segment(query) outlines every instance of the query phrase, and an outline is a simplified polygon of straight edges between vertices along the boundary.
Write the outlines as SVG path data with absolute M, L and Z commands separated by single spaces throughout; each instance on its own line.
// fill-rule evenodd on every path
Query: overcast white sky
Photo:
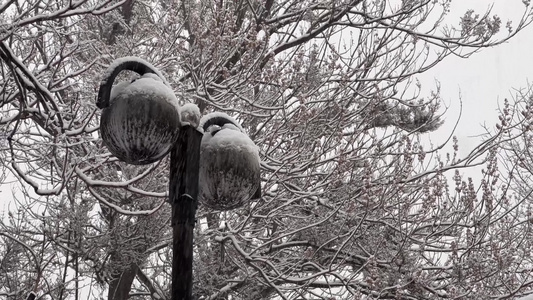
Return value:
M 440 82 L 442 99 L 450 107 L 445 116 L 446 123 L 437 132 L 430 134 L 434 142 L 443 141 L 453 129 L 461 108 L 460 97 L 462 100 L 462 116 L 455 134 L 459 139 L 460 153 L 464 154 L 479 142 L 480 138 L 472 138 L 483 133 L 482 123 L 493 129 L 498 119 L 497 108 L 507 97 L 510 101 L 514 93 L 512 89 L 525 88 L 531 76 L 530 72 L 533 66 L 533 27 L 530 26 L 506 43 L 497 47 L 482 50 L 467 59 L 456 57 L 450 57 L 438 66 L 420 76 L 424 91 L 430 91 L 436 79 Z M 497 13 L 502 19 L 504 25 L 508 19 L 514 20 L 515 26 L 524 10 L 524 6 L 521 0 L 507 0 L 505 1 L 497 1 L 493 8 L 493 13 Z M 456 24 L 461 16 L 469 9 L 475 9 L 476 13 L 483 14 L 491 1 L 483 0 L 463 0 L 452 2 L 450 20 Z

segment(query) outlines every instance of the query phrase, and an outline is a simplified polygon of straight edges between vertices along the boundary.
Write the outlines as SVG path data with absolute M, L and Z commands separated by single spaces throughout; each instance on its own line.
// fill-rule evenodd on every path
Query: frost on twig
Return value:
M 428 105 L 407 106 L 399 105 L 391 105 L 386 102 L 382 102 L 372 110 L 372 114 L 368 117 L 369 121 L 369 127 L 383 128 L 384 127 L 397 127 L 406 131 L 423 133 L 437 130 L 444 122 L 439 115 L 436 114 L 436 108 Z

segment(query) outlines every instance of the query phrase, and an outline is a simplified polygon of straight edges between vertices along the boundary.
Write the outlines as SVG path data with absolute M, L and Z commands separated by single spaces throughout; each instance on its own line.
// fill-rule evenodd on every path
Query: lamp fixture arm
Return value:
M 152 65 L 148 62 L 140 58 L 131 56 L 117 59 L 110 65 L 104 77 L 101 82 L 98 94 L 96 105 L 98 108 L 103 109 L 109 106 L 111 91 L 115 79 L 121 71 L 126 70 L 132 71 L 137 73 L 141 76 L 148 73 L 152 73 L 155 74 L 168 86 L 167 82 L 160 72 Z

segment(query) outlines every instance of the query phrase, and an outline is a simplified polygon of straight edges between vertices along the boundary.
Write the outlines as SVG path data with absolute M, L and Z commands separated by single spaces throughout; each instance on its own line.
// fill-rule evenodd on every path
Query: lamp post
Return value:
M 223 210 L 233 209 L 252 199 L 260 198 L 259 154 L 257 148 L 237 122 L 223 113 L 213 113 L 193 122 L 184 122 L 183 116 L 187 114 L 187 121 L 191 116 L 188 111 L 181 114 L 177 99 L 162 74 L 146 61 L 135 57 L 124 57 L 116 60 L 108 69 L 101 83 L 96 106 L 102 109 L 100 128 L 102 139 L 109 151 L 123 161 L 139 165 L 152 163 L 160 159 L 169 152 L 171 153 L 170 165 L 169 200 L 172 208 L 173 246 L 172 279 L 171 300 L 192 300 L 193 230 L 196 222 L 195 217 L 199 195 L 203 204 L 213 208 Z M 114 79 L 123 70 L 131 70 L 142 76 L 138 81 L 119 83 L 113 87 Z M 200 118 L 199 111 L 196 118 Z M 196 128 L 192 124 L 201 126 Z
M 199 163 L 200 159 L 200 144 L 202 136 L 196 129 L 188 125 L 183 127 L 179 134 L 177 142 L 171 152 L 169 196 L 172 207 L 173 247 L 172 276 L 172 287 L 171 300 L 189 300 L 192 296 L 192 288 L 193 276 L 192 272 L 193 254 L 193 232 L 195 224 L 195 217 L 197 204 L 198 188 Z

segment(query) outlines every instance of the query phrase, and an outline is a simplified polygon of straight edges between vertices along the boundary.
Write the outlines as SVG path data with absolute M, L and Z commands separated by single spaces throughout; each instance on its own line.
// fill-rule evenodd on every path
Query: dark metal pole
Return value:
M 171 151 L 169 199 L 172 206 L 173 248 L 172 277 L 172 289 L 171 300 L 192 300 L 192 282 L 193 276 L 192 272 L 193 252 L 193 232 L 195 224 L 195 217 L 197 205 L 200 148 L 202 134 L 194 128 L 190 126 L 183 126 L 180 130 L 178 139 L 174 147 Z

